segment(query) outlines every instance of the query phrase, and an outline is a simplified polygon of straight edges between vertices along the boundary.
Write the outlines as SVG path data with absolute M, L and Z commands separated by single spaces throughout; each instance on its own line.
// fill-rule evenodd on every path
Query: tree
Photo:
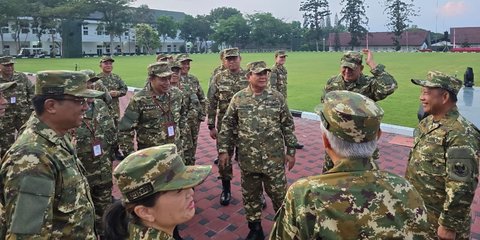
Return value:
M 125 27 L 125 15 L 129 14 L 129 10 L 127 6 L 135 0 L 90 0 L 94 2 L 95 9 L 103 14 L 102 18 L 100 21 L 104 24 L 99 26 L 98 30 L 105 30 L 109 34 L 110 38 L 110 50 L 113 50 L 113 45 L 114 37 L 118 35 L 121 31 L 123 34 Z
M 251 42 L 255 44 L 257 48 L 266 47 L 270 48 L 280 44 L 285 44 L 289 42 L 289 38 L 290 32 L 289 25 L 285 23 L 281 20 L 273 17 L 271 13 L 255 13 L 247 16 L 249 26 L 251 30 L 250 35 Z
M 301 45 L 302 45 L 302 39 L 304 39 L 305 30 L 301 27 L 301 22 L 297 21 L 292 21 L 289 26 L 290 36 L 291 47 L 292 51 L 294 51 L 299 50 Z
M 318 44 L 323 35 L 322 30 L 322 24 L 324 24 L 324 17 L 330 15 L 329 5 L 327 0 L 308 0 L 301 2 L 299 10 L 303 12 L 304 26 L 310 29 L 313 34 L 315 40 L 316 46 L 316 50 L 319 50 Z
M 211 10 L 209 15 L 206 16 L 209 21 L 213 24 L 219 24 L 217 23 L 221 20 L 225 20 L 233 16 L 238 15 L 242 15 L 240 11 L 234 8 L 228 7 L 220 7 Z
M 341 4 L 343 5 L 343 9 L 340 12 L 342 16 L 339 22 L 344 22 L 348 32 L 350 33 L 351 37 L 350 46 L 353 51 L 354 46 L 360 46 L 360 39 L 364 39 L 368 31 L 364 25 L 368 25 L 368 18 L 365 13 L 366 12 L 365 7 L 364 0 L 341 0 Z
M 196 47 L 202 48 L 203 49 L 198 49 L 202 52 L 207 52 L 207 47 L 206 43 L 210 36 L 213 32 L 213 30 L 209 21 L 206 15 L 197 15 L 194 19 L 193 23 L 192 23 L 194 31 L 192 32 L 193 36 L 201 43 Z
M 158 32 L 151 26 L 147 24 L 143 23 L 135 25 L 135 33 L 137 44 L 141 46 L 145 49 L 146 49 L 147 53 L 152 54 L 156 52 L 154 50 L 160 46 L 160 40 Z
M 411 22 L 410 17 L 418 15 L 417 11 L 414 7 L 414 0 L 404 0 L 406 1 L 398 0 L 385 0 L 384 4 L 385 6 L 384 13 L 387 13 L 389 20 L 386 25 L 391 31 L 395 35 L 392 39 L 395 46 L 396 51 L 399 51 L 401 49 L 400 40 L 403 32 L 407 29 L 408 25 L 407 23 Z
M 177 33 L 178 26 L 177 25 L 173 18 L 169 16 L 160 16 L 159 18 L 158 16 L 156 23 L 157 23 L 156 28 L 163 41 L 164 45 L 167 38 L 168 37 L 172 38 L 172 39 L 176 37 Z
M 179 28 L 180 32 L 179 37 L 185 41 L 185 43 L 191 41 L 189 42 L 193 42 L 195 39 L 195 32 L 194 25 L 192 24 L 195 20 L 193 16 L 189 15 L 186 15 L 183 20 L 179 23 Z
M 218 24 L 215 29 L 215 33 L 212 35 L 212 39 L 219 43 L 224 43 L 232 47 L 238 47 L 243 48 L 249 40 L 250 27 L 247 25 L 247 21 L 244 19 L 242 15 L 235 15 L 228 18 L 229 19 L 220 20 Z

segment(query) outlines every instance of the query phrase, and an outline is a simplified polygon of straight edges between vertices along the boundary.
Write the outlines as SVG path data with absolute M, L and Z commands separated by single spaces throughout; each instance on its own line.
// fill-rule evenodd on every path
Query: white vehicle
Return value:
M 26 57 L 41 58 L 45 57 L 46 51 L 45 52 L 43 48 L 21 48 L 19 54 L 18 53 L 17 57 Z

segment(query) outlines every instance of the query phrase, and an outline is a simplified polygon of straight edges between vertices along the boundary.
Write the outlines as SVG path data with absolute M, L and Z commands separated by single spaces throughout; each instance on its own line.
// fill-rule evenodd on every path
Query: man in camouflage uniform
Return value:
M 320 101 L 323 102 L 324 96 L 328 92 L 336 90 L 346 90 L 359 93 L 375 101 L 379 101 L 384 99 L 395 91 L 398 87 L 396 80 L 389 73 L 385 71 L 385 66 L 381 64 L 376 63 L 370 50 L 364 48 L 363 53 L 367 56 L 366 63 L 370 68 L 373 76 L 367 76 L 362 73 L 364 67 L 362 64 L 362 54 L 359 52 L 354 52 L 350 51 L 345 53 L 341 59 L 341 63 L 340 74 L 329 79 L 325 85 L 323 94 Z M 333 167 L 333 163 L 329 155 L 325 154 L 325 159 L 323 169 L 324 173 Z M 378 159 L 378 148 L 373 155 L 373 160 Z
M 456 105 L 458 91 L 460 90 L 462 82 L 456 78 L 437 71 L 430 71 L 425 79 L 411 79 L 414 84 L 422 86 L 420 98 L 424 111 L 430 115 L 421 121 L 414 132 L 414 145 L 410 153 L 406 174 L 406 178 L 411 182 L 420 193 L 428 210 L 428 220 L 430 224 L 430 239 L 469 239 L 471 219 L 470 214 L 471 207 L 478 181 L 478 174 L 480 155 L 480 131 L 460 114 Z
M 102 99 L 89 98 L 87 101 L 89 107 L 80 126 L 72 131 L 72 135 L 76 142 L 75 147 L 79 158 L 86 170 L 86 176 L 90 187 L 90 191 L 94 205 L 96 218 L 95 225 L 97 234 L 103 235 L 102 218 L 105 211 L 112 201 L 112 165 L 113 157 L 112 148 L 113 144 L 117 144 L 117 134 L 112 117 L 106 104 Z M 87 86 L 90 89 L 94 89 L 99 79 L 94 74 L 90 74 Z
M 221 64 L 214 69 L 209 81 L 209 85 L 210 85 L 213 79 L 218 73 L 228 69 L 228 62 L 226 58 L 224 58 L 224 55 L 225 51 L 223 50 L 221 51 L 220 52 L 220 58 Z
M 108 106 L 112 109 L 111 113 L 114 118 L 116 125 L 120 116 L 119 98 L 126 95 L 128 88 L 124 82 L 119 75 L 112 73 L 113 69 L 113 63 L 116 61 L 110 56 L 103 56 L 100 61 L 100 67 L 102 72 L 97 75 L 100 79 L 105 87 L 109 90 L 109 94 L 112 98 L 112 104 Z
M 8 100 L 4 98 L 3 92 L 6 90 L 16 87 L 16 82 L 9 82 L 7 83 L 0 83 L 0 117 L 3 117 L 5 114 L 6 108 L 8 108 Z
M 288 74 L 287 70 L 284 65 L 288 56 L 284 50 L 279 50 L 275 51 L 275 63 L 271 70 L 269 86 L 275 89 L 280 92 L 284 97 L 286 101 L 287 99 L 287 74 Z M 303 149 L 304 145 L 297 143 L 296 148 L 299 149 Z
M 201 122 L 205 121 L 206 99 L 205 94 L 199 82 L 198 78 L 191 74 L 189 74 L 190 64 L 193 60 L 185 54 L 181 54 L 177 59 L 181 66 L 180 75 L 180 81 L 184 104 L 189 107 L 185 110 L 187 113 L 187 120 L 185 128 L 185 136 L 183 144 L 184 157 L 187 165 L 195 165 L 195 158 L 200 125 Z
M 291 185 L 287 192 L 284 204 L 277 213 L 271 234 L 270 239 L 275 240 L 304 239 L 426 239 L 426 232 L 428 228 L 426 208 L 419 194 L 411 184 L 403 178 L 394 174 L 376 169 L 370 160 L 375 150 L 380 133 L 380 123 L 384 113 L 380 106 L 370 99 L 360 94 L 347 91 L 333 91 L 325 94 L 323 105 L 319 113 L 321 120 L 322 137 L 324 146 L 334 163 L 334 167 L 322 175 L 313 176 L 301 179 Z
M 89 77 L 89 81 L 88 81 L 93 90 L 102 91 L 106 93 L 102 95 L 101 98 L 107 105 L 107 106 L 112 103 L 113 99 L 110 95 L 109 92 L 109 91 L 100 79 L 95 73 L 94 71 L 89 69 L 81 70 L 81 72 L 85 74 Z
M 219 166 L 225 166 L 230 158 L 229 149 L 236 145 L 238 152 L 238 159 L 241 172 L 241 183 L 244 206 L 250 231 L 246 239 L 252 240 L 263 239 L 264 235 L 261 223 L 262 207 L 261 196 L 263 192 L 262 183 L 266 192 L 272 200 L 274 211 L 279 209 L 285 196 L 287 184 L 285 173 L 285 163 L 289 170 L 295 165 L 295 146 L 297 140 L 293 132 L 294 125 L 293 118 L 281 93 L 268 87 L 268 74 L 270 70 L 262 60 L 258 62 L 252 62 L 247 65 L 248 71 L 247 76 L 250 86 L 234 94 L 223 120 L 218 139 L 219 145 Z M 238 140 L 234 136 L 238 131 Z
M 84 73 L 69 71 L 44 71 L 37 74 L 33 103 L 36 114 L 28 121 L 25 129 L 3 158 L 0 166 L 0 207 L 0 239 L 96 239 L 94 225 L 95 217 L 93 204 L 83 166 L 76 154 L 68 133 L 70 129 L 80 126 L 84 115 L 88 108 L 85 98 L 99 97 L 103 92 L 87 89 L 87 77 Z
M 137 148 L 139 149 L 171 143 L 176 144 L 180 154 L 182 154 L 182 145 L 180 135 L 180 131 L 183 127 L 185 123 L 185 116 L 181 116 L 182 98 L 182 93 L 177 87 L 171 87 L 169 82 L 172 72 L 168 63 L 164 62 L 150 64 L 147 69 L 149 78 L 149 84 L 143 89 L 138 92 L 131 98 L 124 115 L 119 124 L 119 141 L 122 151 L 127 155 L 134 151 L 134 146 L 133 141 L 136 133 Z
M 165 54 L 161 54 L 163 53 L 159 54 L 156 56 L 156 61 L 159 62 L 168 62 L 169 60 L 168 56 Z
M 3 92 L 4 97 L 8 102 L 8 107 L 5 111 L 5 116 L 0 119 L 0 131 L 3 135 L 0 139 L 0 158 L 4 155 L 6 150 L 14 143 L 16 134 L 20 129 L 23 124 L 27 121 L 33 110 L 31 102 L 33 95 L 34 89 L 32 84 L 25 74 L 20 72 L 16 72 L 14 68 L 15 63 L 11 56 L 0 57 L 0 83 L 16 82 L 16 87 L 8 89 L 9 90 Z
M 224 57 L 228 63 L 228 69 L 218 73 L 213 79 L 208 90 L 208 107 L 207 111 L 208 119 L 208 127 L 212 139 L 217 139 L 217 135 L 218 132 L 221 131 L 222 121 L 229 104 L 234 94 L 248 86 L 248 82 L 246 79 L 246 72 L 240 67 L 241 59 L 240 53 L 238 48 L 230 48 L 224 50 Z M 230 182 L 233 176 L 232 164 L 230 158 L 225 165 L 221 166 L 219 164 L 219 179 L 222 179 L 222 192 L 220 196 L 220 204 L 224 206 L 229 205 L 231 199 Z M 228 155 L 232 157 L 234 150 L 234 146 L 233 144 L 229 150 L 228 148 Z M 217 151 L 219 148 L 219 142 L 217 141 Z

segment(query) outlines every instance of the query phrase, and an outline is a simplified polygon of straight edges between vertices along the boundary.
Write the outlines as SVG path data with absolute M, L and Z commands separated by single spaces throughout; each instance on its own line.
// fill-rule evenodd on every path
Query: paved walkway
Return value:
M 219 195 L 221 191 L 221 181 L 217 179 L 218 168 L 214 166 L 211 174 L 204 183 L 195 189 L 196 216 L 186 224 L 180 226 L 181 234 L 184 238 L 197 240 L 216 239 L 228 240 L 233 239 L 244 239 L 248 233 L 248 229 L 243 207 L 240 184 L 240 175 L 238 165 L 234 164 L 234 178 L 232 182 L 232 200 L 230 205 L 226 207 L 219 205 Z M 302 177 L 319 174 L 322 168 L 324 151 L 319 128 L 319 121 L 295 118 L 297 139 L 306 147 L 302 150 L 298 150 L 296 156 L 296 165 L 287 175 L 289 184 Z M 412 138 L 390 133 L 384 133 L 379 142 L 380 155 L 379 164 L 381 169 L 404 176 L 409 150 L 412 143 Z M 215 143 L 209 136 L 207 127 L 204 123 L 201 127 L 197 152 L 197 164 L 213 164 L 213 160 L 216 156 Z M 480 239 L 480 188 L 477 188 L 476 195 L 472 208 L 472 239 Z M 274 214 L 270 200 L 267 196 L 268 207 L 263 212 L 263 228 L 266 234 L 270 232 L 273 222 Z M 121 106 L 126 107 L 128 99 L 124 98 Z M 114 189 L 114 196 L 119 197 L 118 189 Z

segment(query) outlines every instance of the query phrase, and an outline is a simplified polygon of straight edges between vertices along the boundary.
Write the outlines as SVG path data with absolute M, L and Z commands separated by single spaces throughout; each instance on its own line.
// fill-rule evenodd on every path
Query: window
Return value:
M 88 33 L 88 26 L 83 26 L 83 35 L 88 35 L 89 31 Z
M 1 31 L 3 32 L 1 33 L 9 33 L 9 28 L 7 25 L 6 27 L 2 27 Z
M 129 32 L 125 32 L 124 34 L 125 36 L 129 36 Z
M 54 29 L 50 29 L 49 32 L 49 34 L 55 34 L 56 32 L 56 30 Z
M 32 31 L 33 34 L 38 34 L 39 30 L 38 32 L 38 28 L 33 28 Z
M 22 33 L 24 34 L 29 33 L 29 29 L 27 28 L 22 28 L 21 30 L 21 34 Z

